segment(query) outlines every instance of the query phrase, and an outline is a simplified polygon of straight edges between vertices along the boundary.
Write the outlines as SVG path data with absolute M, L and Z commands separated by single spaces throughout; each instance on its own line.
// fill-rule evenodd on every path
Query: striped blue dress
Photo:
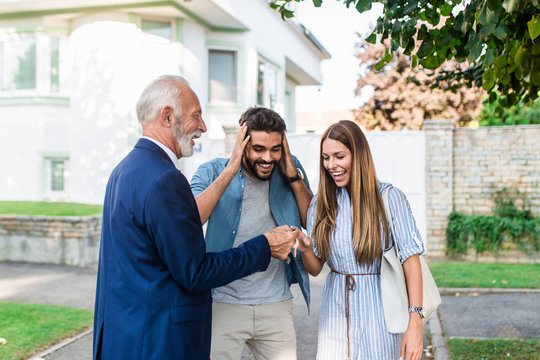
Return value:
M 387 332 L 381 303 L 380 288 L 380 275 L 353 275 L 356 285 L 354 291 L 347 291 L 345 274 L 380 273 L 380 259 L 368 265 L 357 265 L 352 244 L 352 210 L 348 193 L 346 188 L 338 188 L 337 193 L 338 210 L 335 232 L 331 238 L 331 252 L 328 264 L 330 268 L 340 273 L 329 272 L 323 291 L 318 333 L 317 360 L 343 360 L 349 358 L 358 360 L 362 359 L 381 360 L 399 359 L 399 355 L 402 335 Z M 422 254 L 424 248 L 406 197 L 398 188 L 392 188 L 389 194 L 389 201 L 396 233 L 398 249 L 403 262 L 413 254 Z M 310 237 L 314 227 L 316 211 L 316 197 L 314 197 L 308 210 L 307 230 Z M 347 327 L 346 303 L 348 298 L 349 322 Z M 381 193 L 389 184 L 379 183 Z M 314 238 L 314 254 L 319 257 Z

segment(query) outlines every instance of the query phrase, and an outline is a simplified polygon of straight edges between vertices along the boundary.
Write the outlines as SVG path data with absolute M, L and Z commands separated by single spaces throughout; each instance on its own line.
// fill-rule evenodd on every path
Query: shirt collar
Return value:
M 164 150 L 171 160 L 175 167 L 179 170 L 180 170 L 180 165 L 177 157 L 172 150 L 157 140 L 153 138 L 146 136 L 144 136 L 140 137 L 151 141 L 157 145 L 162 149 Z

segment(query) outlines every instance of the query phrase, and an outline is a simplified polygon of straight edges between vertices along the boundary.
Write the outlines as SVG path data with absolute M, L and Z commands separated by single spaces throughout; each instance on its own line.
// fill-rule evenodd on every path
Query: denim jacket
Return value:
M 232 248 L 234 243 L 240 220 L 245 179 L 241 167 L 224 192 L 214 209 L 208 221 L 205 239 L 207 252 L 219 252 Z M 277 164 L 270 178 L 270 209 L 278 226 L 285 225 L 293 225 L 301 229 L 301 220 L 295 196 L 283 173 Z M 227 166 L 229 159 L 223 158 L 216 158 L 201 165 L 194 174 L 190 184 L 192 192 L 196 196 L 208 188 Z M 289 286 L 293 283 L 298 283 L 300 287 L 309 311 L 310 297 L 310 291 L 308 275 L 303 266 L 301 253 L 299 251 L 294 258 L 291 253 L 286 261 L 286 273 Z M 293 156 L 293 161 L 296 167 L 301 170 L 304 175 L 304 182 L 311 193 L 309 184 L 303 168 L 297 158 Z

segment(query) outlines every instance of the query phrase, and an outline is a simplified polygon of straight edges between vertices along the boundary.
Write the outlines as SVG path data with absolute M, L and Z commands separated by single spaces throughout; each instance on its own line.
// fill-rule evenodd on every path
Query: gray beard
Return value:
M 184 134 L 183 123 L 181 117 L 177 116 L 175 119 L 175 124 L 173 128 L 173 133 L 177 142 L 179 144 L 182 157 L 188 157 L 193 156 L 194 150 L 191 144 L 191 141 L 194 136 L 200 136 L 200 131 L 196 130 L 191 134 Z
M 192 148 L 191 142 L 192 136 L 190 135 L 182 135 L 179 139 L 177 136 L 176 140 L 179 142 L 182 157 L 189 157 L 193 155 L 194 151 L 193 146 Z

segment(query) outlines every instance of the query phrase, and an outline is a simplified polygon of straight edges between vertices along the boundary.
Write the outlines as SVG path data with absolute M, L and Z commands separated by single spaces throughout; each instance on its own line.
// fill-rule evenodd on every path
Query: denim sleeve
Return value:
M 307 188 L 311 195 L 313 193 L 310 187 L 309 180 L 305 171 L 299 160 L 295 157 L 293 155 L 293 160 L 295 163 L 296 168 L 300 169 L 304 177 L 303 181 Z
M 393 187 L 389 193 L 389 202 L 396 239 L 395 240 L 397 244 L 402 263 L 411 256 L 417 254 L 422 254 L 424 251 L 424 245 L 419 232 L 408 201 L 404 193 L 399 189 Z
M 200 166 L 192 177 L 190 184 L 191 190 L 194 196 L 196 196 L 203 192 L 207 188 L 209 187 L 214 180 L 213 172 L 214 174 L 214 168 L 211 163 L 206 162 Z

